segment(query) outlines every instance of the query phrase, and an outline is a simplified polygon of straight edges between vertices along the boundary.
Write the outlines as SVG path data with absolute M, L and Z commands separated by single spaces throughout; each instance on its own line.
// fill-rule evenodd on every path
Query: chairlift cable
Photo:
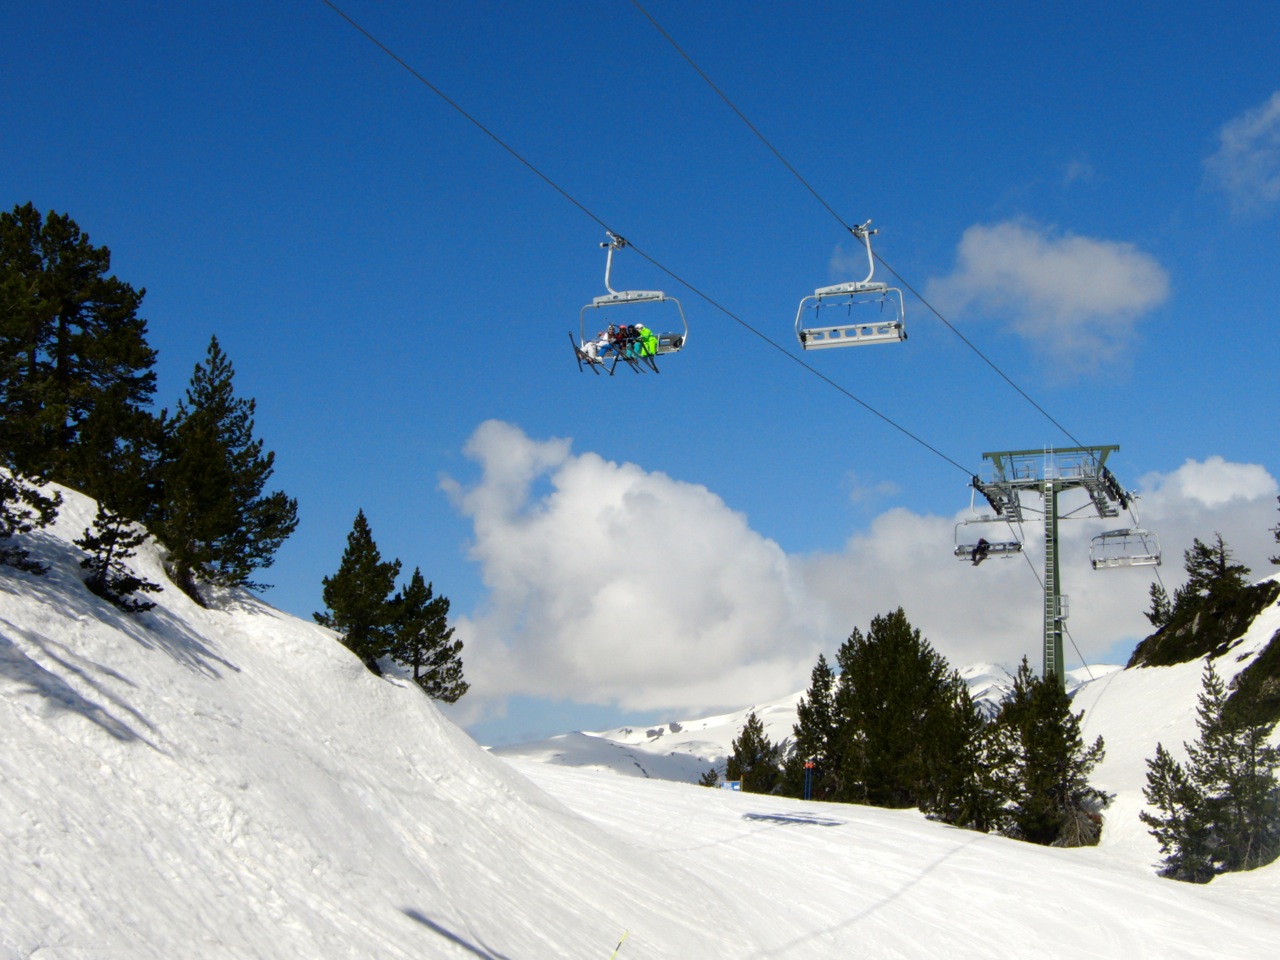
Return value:
M 852 227 L 845 223 L 837 211 L 813 188 L 793 165 L 784 157 L 749 119 L 680 46 L 672 37 L 637 0 L 632 0 L 633 4 L 640 12 L 682 57 L 690 66 L 761 141 L 787 169 L 838 222 L 849 232 L 854 232 Z
M 1159 563 L 1152 567 L 1152 571 L 1162 591 L 1167 595 L 1167 590 L 1163 582 L 1163 578 L 1161 577 Z M 1137 517 L 1133 508 L 1130 506 L 1126 508 L 1134 528 L 1140 528 L 1140 522 Z
M 667 268 L 629 241 L 629 246 L 645 260 L 766 343 L 788 359 L 794 362 L 912 440 L 971 477 L 974 473 L 915 434 L 861 399 L 820 371 L 781 345 L 683 278 Z
M 1078 447 L 1085 447 L 1083 443 L 1027 393 L 949 321 L 904 278 L 877 254 L 873 254 L 878 262 L 883 266 L 938 319 L 1012 388 L 1065 435 Z
M 1070 641 L 1072 646 L 1080 660 L 1082 665 L 1086 670 L 1089 675 L 1090 680 L 1096 679 L 1093 674 L 1089 664 L 1081 652 L 1065 622 L 1062 622 L 1062 629 Z
M 857 228 L 847 223 L 840 215 L 797 170 L 680 46 L 671 36 L 637 0 L 632 0 L 633 4 L 707 84 L 734 112 L 787 169 L 837 221 L 845 231 L 857 236 Z M 872 255 L 883 266 L 937 318 L 1010 386 L 1077 446 L 1085 446 L 1074 435 L 1019 386 L 973 343 L 952 324 L 904 278 L 876 253 Z
M 386 55 L 535 175 L 609 233 L 618 235 L 607 223 L 461 106 L 394 52 L 331 0 L 321 1 Z M 873 407 L 785 348 L 637 247 L 633 241 L 628 240 L 627 245 L 649 263 L 791 360 L 907 437 L 971 477 L 974 473 L 877 409 Z
M 528 160 L 441 90 L 339 7 L 330 0 L 321 0 L 356 30 L 438 97 L 554 190 L 607 231 L 610 227 L 582 203 L 542 172 Z

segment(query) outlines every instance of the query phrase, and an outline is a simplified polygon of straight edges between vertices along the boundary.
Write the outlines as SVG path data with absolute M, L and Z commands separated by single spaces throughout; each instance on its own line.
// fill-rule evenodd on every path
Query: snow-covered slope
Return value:
M 626 930 L 618 958 L 1005 957 L 1043 956 L 1258 957 L 1268 955 L 1280 934 L 1275 867 L 1196 888 L 1155 878 L 1138 830 L 1124 843 L 1077 851 L 1048 850 L 931 824 L 912 812 L 800 803 L 492 756 L 455 728 L 411 685 L 373 677 L 325 630 L 277 612 L 245 594 L 225 594 L 204 610 L 170 587 L 154 611 L 132 618 L 84 591 L 69 540 L 89 522 L 91 505 L 70 493 L 57 531 L 35 537 L 35 550 L 54 567 L 46 577 L 0 571 L 0 958 L 484 958 L 488 960 L 605 959 Z M 1151 681 L 1117 674 L 1093 701 L 1098 721 L 1183 738 L 1182 694 L 1194 696 L 1199 670 L 1140 671 L 1169 689 L 1170 702 L 1144 700 Z M 1114 744 L 1106 773 L 1113 783 L 1133 782 L 1142 747 Z M 161 579 L 158 557 L 144 550 L 138 567 L 153 580 Z
M 686 911 L 642 894 L 646 890 L 694 890 L 703 907 L 733 918 L 736 910 L 704 881 L 584 822 L 454 728 L 415 687 L 374 677 L 325 630 L 277 612 L 246 595 L 225 595 L 208 611 L 168 587 L 155 610 L 134 618 L 120 613 L 84 590 L 64 538 L 77 536 L 93 515 L 86 501 L 68 492 L 56 537 L 42 537 L 36 552 L 54 568 L 43 578 L 0 569 L 0 759 L 0 954 L 12 958 L 61 947 L 66 957 L 422 957 L 426 956 L 599 957 L 628 926 L 644 927 L 654 956 L 720 955 L 719 939 Z M 138 557 L 144 575 L 163 579 L 154 551 Z

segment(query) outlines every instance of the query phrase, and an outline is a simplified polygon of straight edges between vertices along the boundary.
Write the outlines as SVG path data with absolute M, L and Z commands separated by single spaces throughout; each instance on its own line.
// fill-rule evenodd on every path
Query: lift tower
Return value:
M 1114 517 L 1129 505 L 1130 497 L 1105 465 L 1108 455 L 1120 448 L 1116 445 L 1052 449 L 988 452 L 981 454 L 991 465 L 991 479 L 986 481 L 974 476 L 972 486 L 985 497 L 999 518 L 1018 524 L 1041 515 L 1045 524 L 1043 671 L 1045 677 L 1053 675 L 1065 683 L 1062 636 L 1067 611 L 1060 584 L 1058 523 L 1092 507 L 1098 517 Z M 1088 493 L 1088 502 L 1064 514 L 1059 513 L 1059 498 L 1062 493 L 1081 488 Z M 1023 504 L 1023 492 L 1039 494 L 1043 504 L 1040 509 Z

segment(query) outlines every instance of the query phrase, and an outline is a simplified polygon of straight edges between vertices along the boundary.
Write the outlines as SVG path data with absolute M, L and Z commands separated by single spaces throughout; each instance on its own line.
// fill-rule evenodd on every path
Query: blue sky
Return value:
M 864 273 L 854 241 L 628 1 L 438 4 L 343 0 L 351 17 L 590 212 L 567 200 L 318 0 L 280 3 L 47 2 L 5 8 L 0 203 L 66 212 L 113 255 L 113 272 L 147 293 L 143 312 L 159 355 L 159 403 L 173 406 L 214 333 L 235 363 L 239 392 L 258 401 L 258 433 L 277 456 L 276 484 L 299 499 L 301 525 L 267 573 L 269 601 L 304 617 L 321 608 L 320 578 L 335 571 L 357 508 L 365 511 L 380 547 L 450 597 L 473 689 L 453 713 L 484 743 L 737 707 L 804 688 L 815 657 L 898 604 L 951 661 L 1040 659 L 1035 531 L 1024 562 L 969 568 L 952 560 L 953 531 L 984 450 L 1118 443 L 1111 466 L 1165 541 L 1167 585 L 1179 583 L 1181 549 L 1218 529 L 1259 576 L 1276 548 L 1276 304 L 1280 299 L 1280 8 L 1271 3 L 1069 5 L 646 3 L 645 7 L 847 224 L 873 218 L 881 258 L 1071 434 L 1067 436 L 909 294 L 906 343 L 803 354 L 806 363 L 914 436 L 908 436 L 788 358 L 800 297 Z M 579 374 L 566 341 L 582 306 L 604 291 L 600 220 L 715 304 L 629 250 L 617 256 L 614 288 L 664 289 L 684 303 L 690 344 L 655 376 Z M 1143 633 L 1149 571 L 1090 572 L 1086 552 L 1097 522 L 1074 524 L 1063 572 L 1073 641 L 1086 662 L 1122 656 Z

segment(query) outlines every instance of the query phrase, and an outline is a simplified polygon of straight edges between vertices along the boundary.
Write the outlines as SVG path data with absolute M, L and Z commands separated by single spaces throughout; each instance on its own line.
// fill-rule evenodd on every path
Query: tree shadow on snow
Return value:
M 68 620 L 98 621 L 116 629 L 144 647 L 164 652 L 182 665 L 215 679 L 220 677 L 218 666 L 239 673 L 238 667 L 215 653 L 183 623 L 161 605 L 142 613 L 128 613 L 92 593 L 67 561 L 65 545 L 55 540 L 53 545 L 63 547 L 62 555 L 50 556 L 51 550 L 41 551 L 40 559 L 50 565 L 48 572 L 41 577 L 0 567 L 0 582 L 12 576 L 12 593 L 31 597 L 63 613 Z M 33 540 L 41 536 L 41 532 L 31 535 Z M 165 583 L 165 590 L 177 589 Z
M 506 956 L 492 951 L 484 945 L 478 946 L 468 941 L 432 920 L 419 911 L 413 908 L 400 908 L 406 916 L 424 926 L 454 944 L 485 960 L 510 960 Z
M 846 821 L 834 818 L 800 814 L 761 813 L 745 813 L 741 819 L 752 821 L 775 822 L 783 824 L 790 824 L 813 825 L 829 827 L 845 825 Z
M 70 673 L 75 674 L 112 705 L 117 711 L 128 715 L 150 731 L 156 729 L 143 716 L 107 689 L 84 669 L 55 652 L 52 648 L 60 646 L 0 618 L 0 676 L 8 677 L 19 685 L 18 693 L 29 692 L 42 698 L 44 702 L 55 709 L 78 713 L 121 742 L 140 741 L 155 746 L 126 723 L 99 704 L 85 697 L 62 677 L 38 663 L 17 646 L 7 633 L 22 635 L 27 643 L 40 648 L 44 655 Z M 93 668 L 118 681 L 133 686 L 126 678 L 97 664 L 90 664 Z

